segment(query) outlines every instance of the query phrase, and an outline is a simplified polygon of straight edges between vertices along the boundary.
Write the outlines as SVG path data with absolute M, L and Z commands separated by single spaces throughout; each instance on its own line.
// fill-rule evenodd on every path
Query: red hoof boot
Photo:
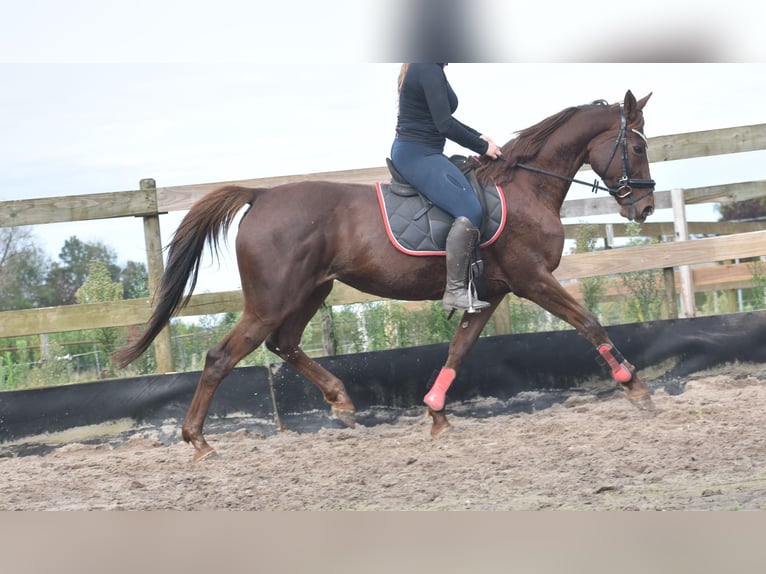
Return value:
M 607 366 L 611 371 L 613 378 L 618 382 L 622 384 L 628 383 L 633 379 L 633 374 L 626 364 L 626 362 L 619 351 L 611 345 L 607 344 L 603 344 L 598 347 L 598 351 Z
M 434 411 L 440 411 L 444 409 L 446 392 L 456 376 L 456 370 L 444 367 L 440 372 L 431 388 L 424 398 L 424 402 Z

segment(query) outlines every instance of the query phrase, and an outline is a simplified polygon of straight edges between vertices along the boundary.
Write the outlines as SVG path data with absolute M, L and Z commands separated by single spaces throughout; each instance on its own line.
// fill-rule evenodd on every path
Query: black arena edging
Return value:
M 479 338 L 447 395 L 447 410 L 459 404 L 470 404 L 463 411 L 474 417 L 544 408 L 562 400 L 584 382 L 601 378 L 608 389 L 612 379 L 599 367 L 593 347 L 573 330 Z M 166 443 L 181 440 L 178 433 L 198 380 L 200 372 L 174 373 L 45 388 L 0 392 L 0 457 L 8 442 L 23 442 L 25 438 L 124 419 L 135 421 L 133 430 L 171 427 Z M 616 347 L 642 372 L 651 370 L 653 379 L 646 381 L 652 389 L 662 387 L 671 392 L 682 392 L 684 378 L 692 373 L 733 362 L 766 362 L 766 311 L 611 326 L 606 328 Z M 279 364 L 266 367 L 238 367 L 223 381 L 216 393 L 206 424 L 206 431 L 212 434 L 245 428 L 266 435 L 285 429 L 303 433 L 343 426 L 332 418 L 319 390 L 288 365 Z M 447 357 L 447 344 L 321 358 L 317 361 L 343 380 L 356 406 L 358 423 L 366 426 L 395 421 L 401 414 L 420 413 L 425 409 L 422 398 Z M 471 400 L 496 398 L 490 411 L 470 407 Z M 520 394 L 537 391 L 532 398 L 520 400 Z

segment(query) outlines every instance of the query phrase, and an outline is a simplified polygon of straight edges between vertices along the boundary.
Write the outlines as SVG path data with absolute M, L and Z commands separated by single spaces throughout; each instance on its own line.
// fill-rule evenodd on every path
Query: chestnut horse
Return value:
M 115 364 L 122 367 L 141 355 L 174 314 L 187 303 L 197 281 L 202 253 L 207 242 L 216 251 L 219 240 L 245 205 L 250 207 L 242 217 L 236 239 L 236 253 L 242 286 L 243 312 L 238 324 L 206 355 L 205 365 L 182 428 L 182 437 L 195 448 L 194 461 L 214 452 L 203 436 L 203 425 L 216 388 L 238 362 L 264 342 L 268 348 L 318 386 L 336 418 L 353 427 L 356 410 L 343 382 L 306 355 L 299 345 L 304 329 L 331 291 L 335 279 L 364 292 L 396 300 L 436 300 L 442 297 L 445 284 L 445 259 L 438 256 L 414 257 L 398 251 L 388 239 L 373 185 L 307 181 L 265 189 L 254 189 L 231 185 L 215 190 L 196 202 L 179 226 L 169 246 L 167 266 L 155 298 L 157 303 L 142 337 L 114 353 Z M 566 237 L 559 213 L 572 181 L 578 170 L 587 162 L 605 184 L 593 186 L 614 195 L 622 216 L 641 223 L 654 211 L 654 182 L 650 177 L 642 111 L 651 94 L 638 101 L 629 90 L 621 103 L 609 105 L 602 101 L 566 109 L 521 132 L 502 147 L 503 159 L 474 158 L 478 181 L 496 183 L 505 194 L 508 213 L 505 227 L 496 242 L 483 249 L 487 310 L 463 315 L 444 365 L 426 399 L 432 420 L 431 435 L 436 437 L 449 426 L 444 410 L 444 393 L 496 307 L 509 291 L 527 299 L 570 324 L 595 347 L 630 400 L 651 407 L 650 391 L 639 378 L 636 368 L 621 356 L 596 318 L 565 291 L 551 273 L 559 266 Z

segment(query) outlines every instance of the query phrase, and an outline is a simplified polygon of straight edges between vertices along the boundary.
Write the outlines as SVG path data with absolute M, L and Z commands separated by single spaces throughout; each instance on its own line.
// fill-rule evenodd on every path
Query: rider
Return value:
M 465 286 L 471 259 L 479 240 L 479 229 L 482 218 L 482 208 L 465 176 L 443 153 L 447 138 L 475 152 L 496 159 L 501 155 L 501 150 L 492 139 L 453 118 L 459 100 L 448 82 L 444 70 L 446 63 L 414 63 L 403 65 L 399 77 L 399 108 L 395 138 L 391 150 L 391 160 L 398 172 L 425 197 L 455 218 L 446 240 L 447 281 L 442 304 L 446 310 L 457 309 L 472 312 L 487 307 L 490 303 L 471 298 Z

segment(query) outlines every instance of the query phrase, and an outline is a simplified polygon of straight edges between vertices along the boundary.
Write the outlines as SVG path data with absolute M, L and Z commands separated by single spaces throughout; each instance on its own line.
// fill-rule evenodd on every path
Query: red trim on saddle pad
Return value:
M 400 251 L 406 254 L 414 256 L 443 256 L 447 253 L 443 250 L 437 251 L 416 251 L 405 247 L 398 242 L 391 228 L 387 214 L 384 200 L 381 188 L 380 186 L 389 182 L 376 182 L 375 185 L 382 217 L 388 238 L 393 245 Z M 480 248 L 485 248 L 493 244 L 499 238 L 503 231 L 507 220 L 507 209 L 506 200 L 501 186 L 496 185 L 500 202 L 502 207 L 502 213 L 501 222 L 493 236 L 488 240 L 480 244 Z

